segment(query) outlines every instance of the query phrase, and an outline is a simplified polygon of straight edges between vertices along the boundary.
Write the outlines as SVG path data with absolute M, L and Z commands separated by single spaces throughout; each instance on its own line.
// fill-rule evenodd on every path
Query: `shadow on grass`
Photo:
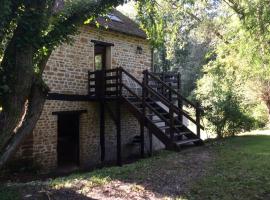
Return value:
M 33 198 L 39 195 L 51 195 L 51 199 L 114 199 L 147 199 L 154 196 L 158 198 L 167 197 L 192 200 L 195 199 L 232 199 L 230 198 L 244 199 L 248 197 L 264 196 L 267 191 L 267 185 L 260 185 L 269 180 L 266 176 L 270 175 L 270 171 L 265 167 L 269 161 L 270 149 L 270 136 L 265 136 L 258 135 L 254 136 L 242 136 L 225 139 L 218 141 L 210 142 L 203 147 L 190 148 L 177 153 L 173 152 L 164 151 L 150 158 L 140 160 L 132 164 L 128 164 L 121 167 L 113 167 L 105 168 L 86 173 L 75 173 L 66 177 L 53 179 L 45 183 L 38 182 L 47 186 L 43 193 L 41 189 L 36 187 L 34 182 L 31 186 L 22 185 L 17 191 L 22 191 L 23 195 L 31 194 L 33 197 L 23 199 L 43 199 L 41 198 Z M 248 178 L 248 182 L 242 178 L 243 174 Z
M 46 182 L 42 181 L 37 181 L 15 185 L 7 188 L 12 188 L 24 199 L 30 200 L 35 199 L 46 199 L 46 195 L 51 195 L 49 199 L 57 199 L 61 200 L 68 199 L 148 199 L 153 197 L 157 198 L 170 197 L 177 197 L 186 192 L 193 182 L 202 176 L 203 172 L 202 168 L 207 168 L 205 167 L 211 159 L 207 147 L 197 147 L 184 150 L 181 152 L 173 152 L 163 151 L 150 158 L 140 160 L 134 163 L 125 165 L 122 167 L 110 167 L 101 169 L 86 173 L 75 173 L 65 177 L 52 179 Z M 16 200 L 16 198 L 7 198 L 3 200 Z
M 136 163 L 124 165 L 123 167 L 114 167 L 106 168 L 88 173 L 78 173 L 67 177 L 55 179 L 49 183 L 52 187 L 65 188 L 66 186 L 82 184 L 82 188 L 89 187 L 93 188 L 100 186 L 101 189 L 96 190 L 97 193 L 102 193 L 105 189 L 106 193 L 103 197 L 104 198 L 108 196 L 122 196 L 124 200 L 131 196 L 135 195 L 140 199 L 147 199 L 147 196 L 166 197 L 177 197 L 183 195 L 199 177 L 203 175 L 208 164 L 212 159 L 212 157 L 208 147 L 197 147 L 188 149 L 179 152 L 172 152 L 164 151 L 150 158 L 137 161 Z M 102 188 L 105 184 L 106 188 Z M 95 193 L 93 197 L 95 198 Z
M 0 188 L 0 199 L 3 200 L 70 200 L 96 200 L 96 199 L 88 197 L 83 194 L 81 194 L 74 190 L 70 188 L 70 189 L 66 188 L 58 189 L 54 189 L 47 187 L 39 187 L 41 188 L 33 187 L 16 187 L 12 188 Z

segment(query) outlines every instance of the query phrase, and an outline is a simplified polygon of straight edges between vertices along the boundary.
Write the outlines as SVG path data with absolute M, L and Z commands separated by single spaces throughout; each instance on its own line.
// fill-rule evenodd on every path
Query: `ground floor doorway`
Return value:
M 79 164 L 79 115 L 75 114 L 60 114 L 62 115 L 58 115 L 58 135 L 57 148 L 58 162 L 58 166 L 61 167 L 66 166 L 64 167 L 73 166 L 78 166 Z

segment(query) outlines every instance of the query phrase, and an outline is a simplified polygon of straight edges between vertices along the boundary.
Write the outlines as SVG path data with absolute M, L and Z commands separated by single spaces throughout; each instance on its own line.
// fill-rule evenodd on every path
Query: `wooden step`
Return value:
M 183 125 L 176 125 L 174 126 L 175 129 L 183 127 Z M 155 122 L 155 123 L 160 123 L 165 121 L 157 121 L 157 122 Z M 191 133 L 191 132 L 185 132 L 184 134 Z M 167 126 L 170 127 L 170 126 Z M 154 123 L 154 122 L 153 122 Z
M 190 134 L 194 134 L 191 132 L 174 132 L 174 135 L 179 136 L 187 135 Z M 166 133 L 169 135 L 170 135 L 170 133 Z M 197 138 L 196 137 L 196 139 L 197 139 Z
M 154 123 L 159 123 L 164 122 L 164 121 L 160 119 L 155 119 L 157 120 L 151 120 L 153 124 Z
M 151 113 L 147 114 L 147 118 L 148 117 L 158 116 L 154 113 Z
M 142 105 L 142 102 L 133 102 L 131 103 L 137 107 L 142 107 L 143 103 Z M 158 108 L 158 105 L 157 107 L 155 102 L 146 102 L 149 104 L 153 107 L 154 108 Z M 153 105 L 150 104 L 155 104 Z M 146 107 L 147 109 L 147 104 Z
M 177 134 L 179 135 L 183 135 L 192 134 L 192 132 L 188 131 L 184 132 L 181 132 Z
M 184 136 L 188 134 L 192 134 L 192 132 L 179 132 L 181 133 L 174 132 L 174 135 L 177 137 Z M 167 136 L 170 137 L 170 133 L 166 133 Z M 197 139 L 197 138 L 196 137 L 196 139 Z
M 180 124 L 178 125 L 174 125 L 174 128 L 181 128 L 185 125 Z
M 147 117 L 157 116 L 158 118 L 158 115 L 154 113 L 150 113 L 146 115 L 148 116 Z M 167 114 L 169 113 L 160 113 L 158 114 L 163 115 Z
M 157 108 L 152 107 L 154 111 L 152 111 L 152 112 L 156 111 L 154 112 L 157 112 L 162 115 L 168 115 L 168 113 L 163 111 L 164 110 L 155 109 Z
M 176 143 L 176 144 L 180 146 L 186 144 L 197 142 L 201 141 L 201 139 L 197 138 L 195 139 L 188 139 L 174 142 Z
M 159 129 L 164 130 L 169 129 L 171 127 L 169 126 L 157 126 Z

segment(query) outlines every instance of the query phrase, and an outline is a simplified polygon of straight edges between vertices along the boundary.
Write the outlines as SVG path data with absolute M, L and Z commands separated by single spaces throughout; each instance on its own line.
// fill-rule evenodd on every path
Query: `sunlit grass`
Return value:
M 270 137 L 270 128 L 269 127 L 265 127 L 264 129 L 259 130 L 255 130 L 248 132 L 247 132 L 240 134 L 240 136 L 249 135 L 269 135 Z
M 216 146 L 214 147 L 217 157 L 214 163 L 210 168 L 207 175 L 200 181 L 193 186 L 193 188 L 188 195 L 188 199 L 192 200 L 199 199 L 216 199 L 223 200 L 238 199 L 236 200 L 270 199 L 270 136 L 256 135 L 254 136 L 242 136 L 225 139 Z
M 67 178 L 58 178 L 50 182 L 49 185 L 53 187 L 54 189 L 67 188 L 71 188 L 75 186 L 76 186 L 77 183 L 82 183 L 86 186 L 90 188 L 98 186 L 104 185 L 110 181 L 111 181 L 111 179 L 110 177 L 90 175 L 88 176 L 74 175 Z
M 143 159 L 131 164 L 127 164 L 121 167 L 108 167 L 101 169 L 96 170 L 88 173 L 76 173 L 66 177 L 61 178 L 57 178 L 49 182 L 50 185 L 56 188 L 66 187 L 70 187 L 73 183 L 73 185 L 80 181 L 86 181 L 90 186 L 94 186 L 103 185 L 111 181 L 111 180 L 122 179 L 128 179 L 130 175 L 134 173 L 135 172 L 139 172 L 141 171 L 143 173 L 138 173 L 137 179 L 144 179 L 143 172 L 149 170 L 151 170 L 152 165 L 155 160 L 160 160 L 163 158 L 167 157 L 167 156 L 175 154 L 175 152 L 163 151 L 159 153 L 152 157 L 147 159 Z
M 193 200 L 205 199 L 214 200 L 225 200 L 238 199 L 236 200 L 270 199 L 270 136 L 264 135 L 258 135 L 260 131 L 252 133 L 246 133 L 246 135 L 224 139 L 219 141 L 210 141 L 207 147 L 211 150 L 214 161 L 207 166 L 207 173 L 191 186 L 188 192 L 177 198 L 169 194 L 162 199 Z M 164 170 L 168 166 L 172 166 L 175 159 L 180 159 L 184 152 L 180 153 L 164 151 L 148 159 L 143 159 L 131 164 L 124 165 L 123 167 L 110 167 L 96 170 L 86 173 L 75 173 L 69 176 L 53 179 L 46 182 L 39 181 L 31 183 L 28 187 L 32 187 L 36 185 L 41 184 L 54 190 L 70 189 L 79 193 L 85 196 L 93 187 L 101 188 L 116 181 L 120 184 L 127 185 L 128 190 L 138 193 L 143 192 L 154 192 L 139 183 L 149 180 L 149 172 L 155 168 L 159 167 Z M 18 199 L 18 193 L 15 187 L 23 189 L 28 186 L 22 184 L 14 187 L 0 187 L 0 199 L 5 196 L 4 200 L 10 199 L 14 200 Z M 198 163 L 198 170 L 200 170 L 201 165 Z M 164 176 L 161 172 L 158 176 Z M 134 176 L 137 178 L 134 183 Z

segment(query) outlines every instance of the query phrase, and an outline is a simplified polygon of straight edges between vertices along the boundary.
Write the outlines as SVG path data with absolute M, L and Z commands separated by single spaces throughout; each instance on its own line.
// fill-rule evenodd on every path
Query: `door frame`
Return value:
M 91 40 L 91 41 L 94 45 L 94 49 L 93 53 L 94 59 L 94 70 L 96 70 L 95 61 L 96 51 L 96 47 L 98 47 L 99 46 L 104 48 L 105 50 L 105 55 L 103 55 L 103 59 L 102 70 L 106 70 L 106 66 L 107 68 L 111 68 L 112 64 L 112 49 L 111 47 L 115 46 L 113 45 L 115 44 L 111 43 L 95 40 Z
M 52 115 L 56 115 L 57 117 L 56 126 L 57 124 L 57 133 L 56 131 L 57 141 L 56 146 L 57 166 L 59 166 L 58 159 L 58 141 L 59 127 L 58 125 L 59 121 L 59 117 L 65 115 L 72 115 L 77 117 L 78 119 L 78 147 L 77 152 L 78 150 L 76 161 L 76 165 L 80 166 L 81 162 L 81 146 L 80 142 L 81 140 L 80 135 L 81 137 L 80 126 L 81 122 L 80 118 L 81 114 L 87 113 L 87 110 L 79 110 L 75 111 L 64 111 L 52 112 Z
M 96 67 L 96 57 L 97 55 L 101 55 L 101 65 L 102 65 L 100 70 L 106 70 L 106 62 L 107 54 L 107 50 L 106 46 L 97 44 L 95 44 L 94 51 L 94 66 L 95 70 L 97 70 Z

